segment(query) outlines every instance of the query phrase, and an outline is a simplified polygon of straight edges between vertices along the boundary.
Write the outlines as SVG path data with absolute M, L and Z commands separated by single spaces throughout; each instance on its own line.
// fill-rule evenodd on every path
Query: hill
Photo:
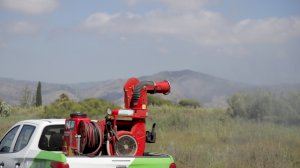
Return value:
M 0 78 L 0 98 L 5 100 L 6 101 L 11 104 L 19 104 L 20 100 L 25 88 L 26 88 L 33 93 L 35 93 L 37 82 L 33 81 L 16 80 L 12 79 L 4 78 Z M 79 98 L 75 89 L 67 85 L 61 84 L 55 84 L 42 82 L 42 90 L 43 102 L 47 104 L 53 101 L 58 98 L 58 97 L 61 93 L 65 93 L 71 98 L 77 100 Z
M 256 89 L 261 88 L 276 91 L 286 91 L 295 89 L 300 90 L 300 85 L 293 85 L 289 84 L 285 85 L 269 86 L 255 86 L 247 84 L 235 82 L 228 80 L 216 77 L 210 75 L 189 70 L 183 70 L 179 71 L 166 71 L 151 75 L 139 77 L 140 80 L 166 80 L 170 81 L 172 88 L 172 93 L 164 98 L 174 101 L 177 101 L 184 98 L 189 98 L 198 100 L 206 106 L 213 107 L 221 107 L 226 105 L 226 98 L 236 92 Z M 43 102 L 47 104 L 55 100 L 62 93 L 66 93 L 71 99 L 80 100 L 92 97 L 97 98 L 101 98 L 121 104 L 123 95 L 123 85 L 127 79 L 112 79 L 112 80 L 93 82 L 70 84 L 58 84 L 42 82 L 42 88 Z M 24 88 L 27 87 L 34 93 L 37 83 L 33 81 L 23 81 L 5 78 L 0 78 L 0 98 L 1 98 L 12 104 L 18 104 Z

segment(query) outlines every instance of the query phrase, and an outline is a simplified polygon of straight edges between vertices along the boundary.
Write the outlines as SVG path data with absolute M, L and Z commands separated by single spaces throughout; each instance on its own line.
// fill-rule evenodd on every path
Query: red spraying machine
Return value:
M 68 155 L 80 155 L 82 154 L 90 156 L 105 154 L 112 156 L 116 155 L 121 156 L 143 156 L 145 148 L 145 143 L 155 143 L 156 136 L 155 131 L 155 124 L 153 124 L 151 131 L 146 131 L 146 118 L 148 115 L 147 104 L 148 106 L 147 93 L 153 94 L 157 93 L 168 94 L 170 91 L 170 83 L 167 81 L 153 82 L 155 81 L 140 81 L 136 78 L 131 78 L 124 84 L 124 100 L 125 108 L 123 109 L 108 110 L 106 118 L 104 120 L 96 121 L 91 121 L 86 115 L 79 113 L 73 113 L 66 121 L 63 150 Z

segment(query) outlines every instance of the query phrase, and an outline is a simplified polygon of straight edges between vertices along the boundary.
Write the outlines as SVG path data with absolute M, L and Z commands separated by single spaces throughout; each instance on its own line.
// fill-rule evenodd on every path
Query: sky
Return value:
M 24 80 L 31 80 L 58 83 L 71 83 L 95 81 L 146 75 L 150 75 L 162 71 L 171 71 L 188 69 L 243 83 L 256 84 L 267 84 L 300 83 L 300 0 L 294 0 L 108 0 L 91 0 L 87 1 L 71 0 L 0 0 L 0 77 L 5 77 Z

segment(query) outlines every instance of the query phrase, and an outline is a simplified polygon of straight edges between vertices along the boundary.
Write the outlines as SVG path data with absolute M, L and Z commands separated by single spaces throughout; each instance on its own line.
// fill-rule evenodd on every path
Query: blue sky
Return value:
M 300 1 L 296 0 L 191 0 L 100 0 L 79 1 L 75 0 L 0 0 L 0 77 L 7 77 L 28 80 L 37 80 L 60 83 L 67 83 L 95 81 L 152 74 L 160 71 L 189 69 L 236 81 L 257 84 L 300 83 L 300 47 Z

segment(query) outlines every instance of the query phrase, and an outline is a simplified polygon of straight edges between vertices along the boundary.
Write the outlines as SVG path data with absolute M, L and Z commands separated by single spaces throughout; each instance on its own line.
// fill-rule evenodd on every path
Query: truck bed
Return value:
M 151 153 L 145 153 L 145 155 L 143 156 L 135 156 L 137 157 L 125 156 L 112 156 L 114 157 L 108 156 L 91 157 L 81 156 L 68 157 L 67 156 L 66 161 L 69 165 L 72 168 L 83 168 L 81 167 L 90 168 L 143 168 L 169 168 L 170 164 L 174 162 L 173 158 L 171 156 L 163 154 Z

